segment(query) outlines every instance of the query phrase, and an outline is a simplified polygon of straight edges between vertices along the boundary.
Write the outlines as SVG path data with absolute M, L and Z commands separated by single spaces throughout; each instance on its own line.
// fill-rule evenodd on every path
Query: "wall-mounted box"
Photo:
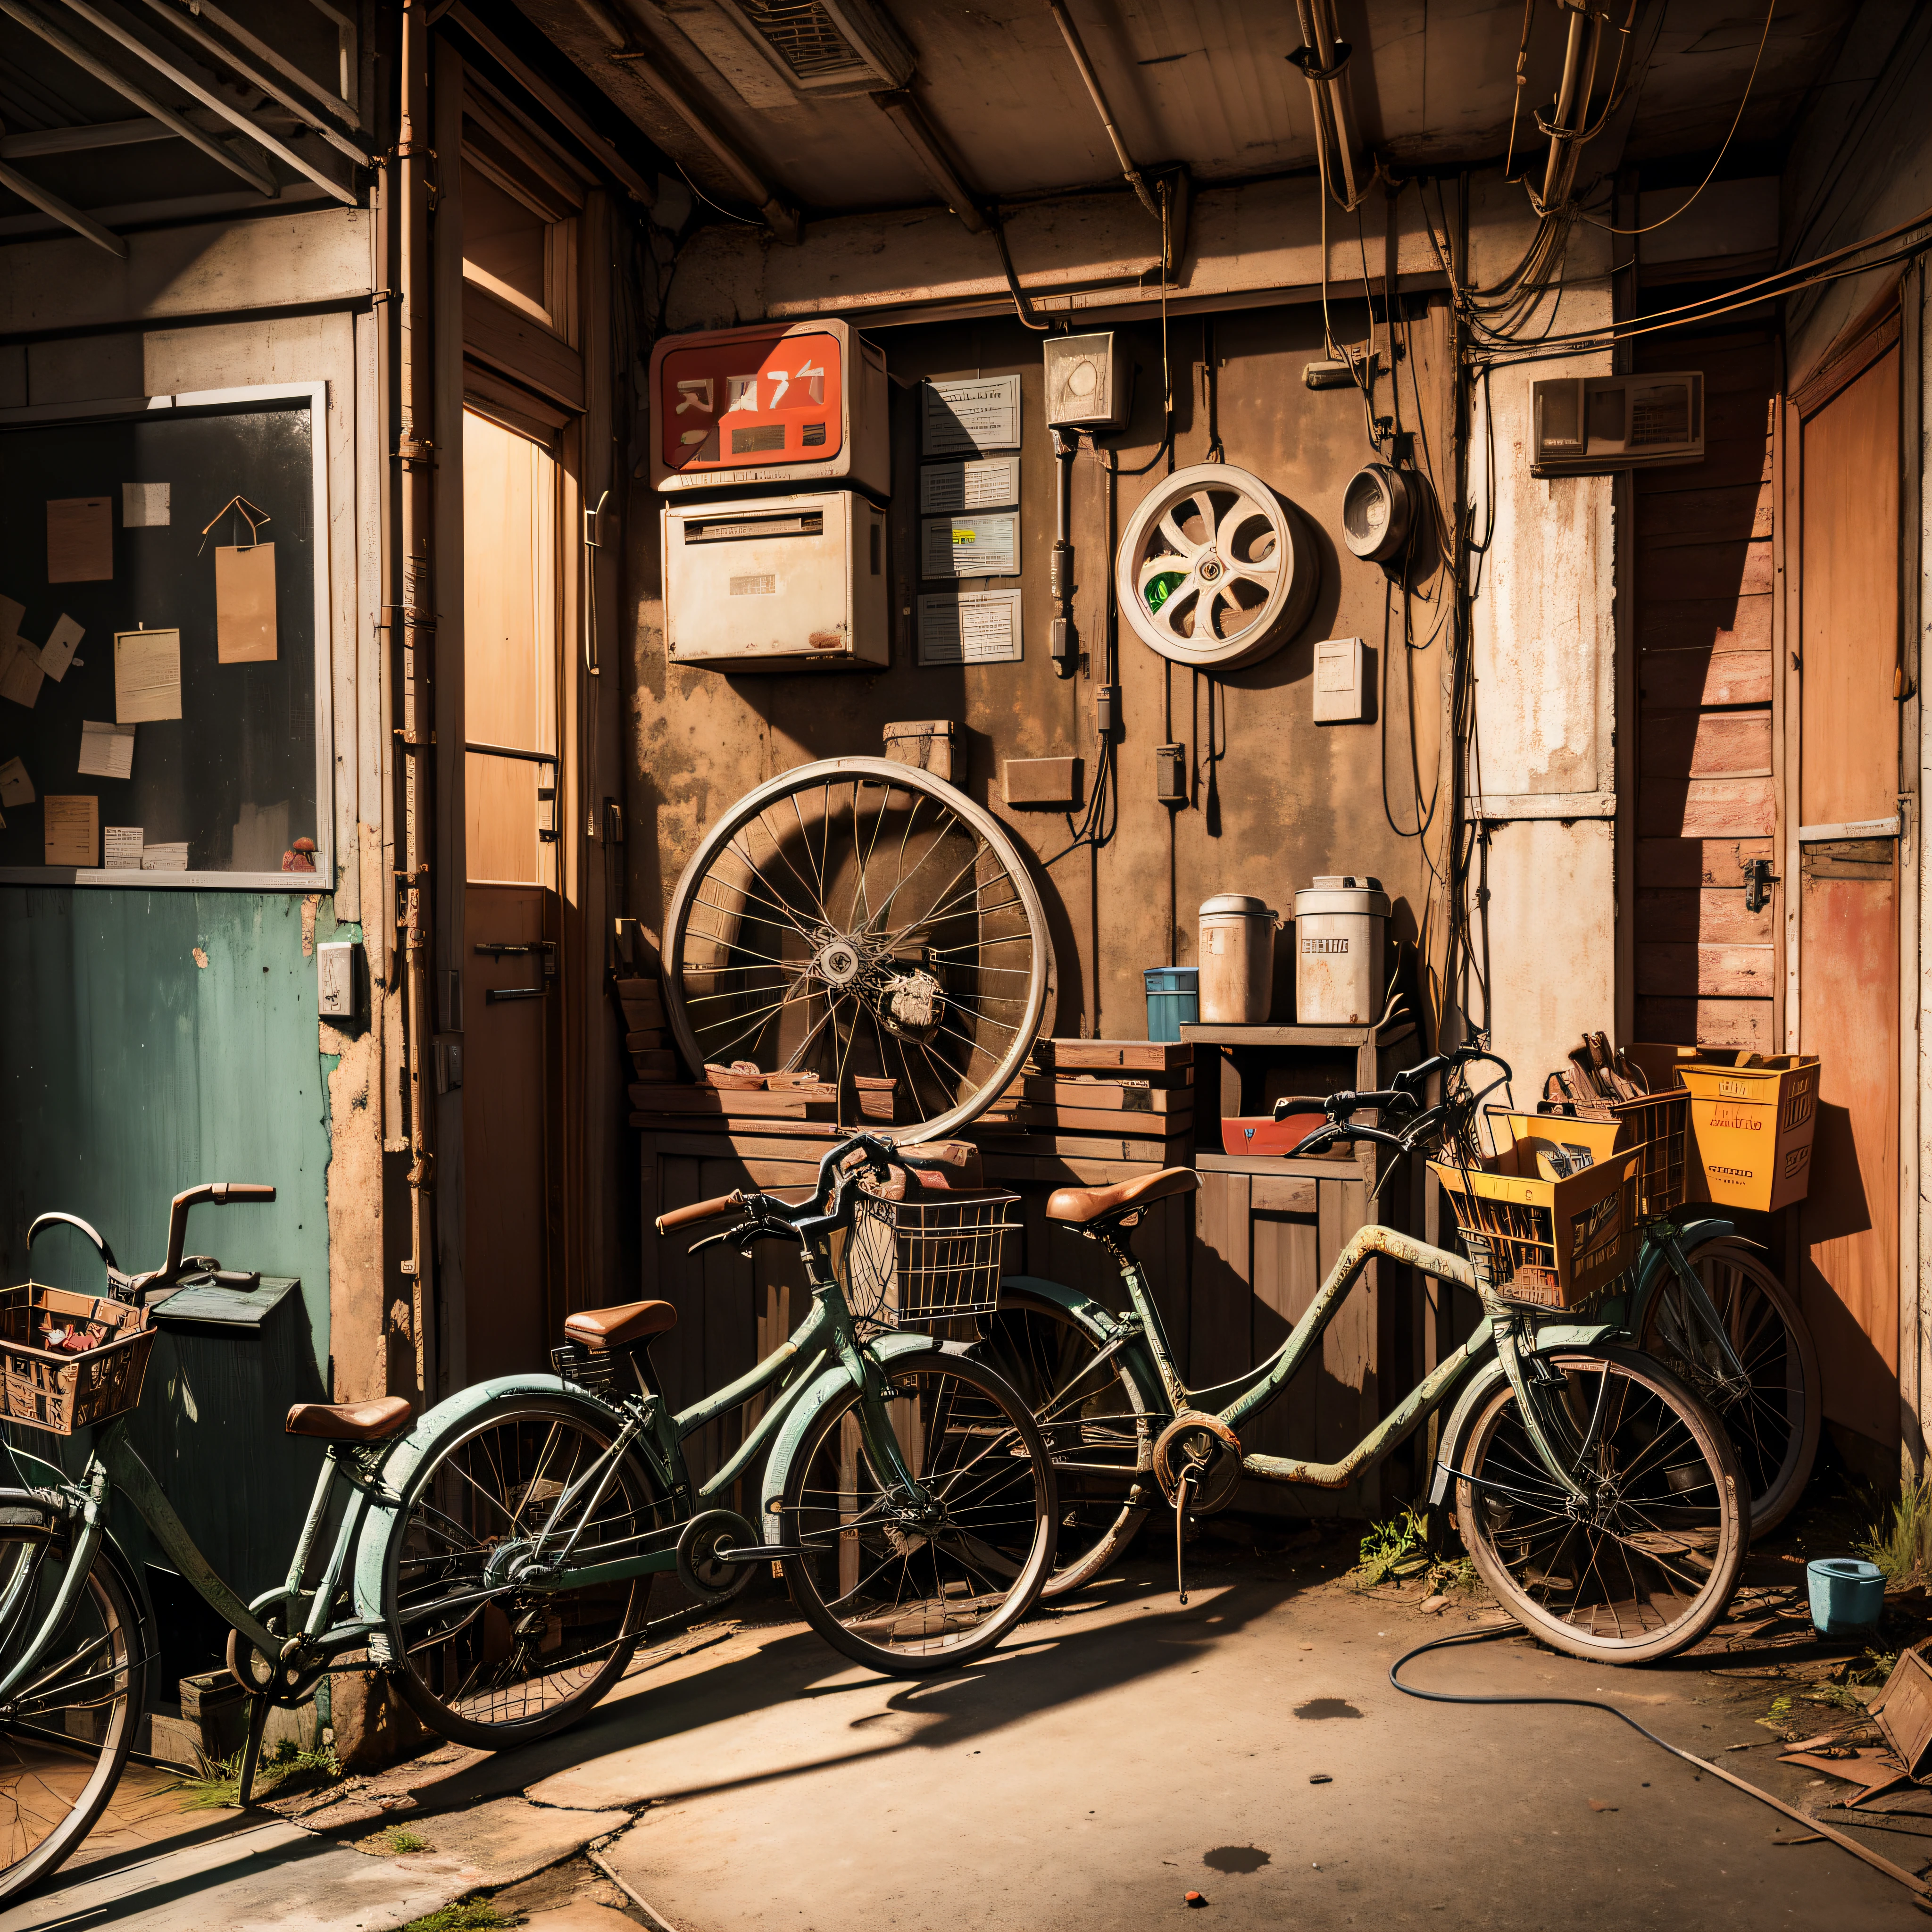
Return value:
M 962 727 L 956 720 L 938 720 L 888 722 L 882 729 L 885 758 L 927 771 L 950 784 L 964 785 L 966 775 L 965 748 Z
M 1003 800 L 1008 807 L 1067 809 L 1077 808 L 1081 802 L 1082 760 L 1077 756 L 1028 759 L 1008 759 L 1003 762 Z
M 650 382 L 653 412 L 650 459 L 652 485 L 664 493 L 836 479 L 884 496 L 890 491 L 889 389 L 884 355 L 841 320 L 788 325 L 772 324 L 664 338 L 652 349 Z
M 1541 380 L 1533 384 L 1532 476 L 1610 473 L 1616 470 L 1670 466 L 1701 461 L 1704 454 L 1703 376 L 1700 371 Z
M 1130 404 L 1132 367 L 1117 350 L 1117 334 L 1110 332 L 1046 338 L 1043 345 L 1046 418 L 1050 426 L 1117 432 L 1126 425 Z
M 854 490 L 830 490 L 811 494 L 720 501 L 671 500 L 662 511 L 667 648 L 670 662 L 743 670 L 882 667 L 890 658 L 885 512 Z
M 361 1018 L 363 1010 L 362 986 L 363 981 L 362 947 L 356 942 L 334 941 L 321 943 L 316 946 L 318 980 L 318 1010 L 320 1018 L 337 1023 L 352 1025 Z
M 1314 652 L 1313 718 L 1318 724 L 1360 721 L 1366 716 L 1364 640 L 1358 637 L 1318 641 Z

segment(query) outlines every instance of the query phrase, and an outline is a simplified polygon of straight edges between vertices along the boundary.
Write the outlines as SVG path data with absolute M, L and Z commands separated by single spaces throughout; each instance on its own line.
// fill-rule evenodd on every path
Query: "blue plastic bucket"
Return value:
M 1820 1634 L 1829 1636 L 1870 1629 L 1877 1624 L 1882 1610 L 1885 1578 L 1877 1566 L 1859 1559 L 1842 1558 L 1816 1560 L 1808 1564 L 1807 1571 L 1810 1611 L 1814 1628 Z
M 1197 1022 L 1199 1016 L 1198 968 L 1170 968 L 1144 969 L 1148 1010 L 1148 1037 L 1150 1042 L 1178 1042 L 1181 1038 L 1180 1026 Z

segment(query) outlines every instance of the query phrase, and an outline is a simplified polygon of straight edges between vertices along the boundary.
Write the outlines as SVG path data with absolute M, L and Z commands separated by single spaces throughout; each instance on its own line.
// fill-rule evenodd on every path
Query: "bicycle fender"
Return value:
M 1084 1292 L 1048 1279 L 1022 1275 L 1002 1277 L 1000 1286 L 1026 1291 L 1060 1307 L 1098 1342 L 1111 1340 L 1119 1326 L 1117 1317 L 1106 1306 Z
M 1748 1239 L 1740 1235 L 1733 1222 L 1714 1215 L 1685 1222 L 1677 1230 L 1678 1246 L 1688 1255 L 1697 1246 L 1714 1240 Z M 1666 1252 L 1660 1244 L 1646 1244 L 1632 1303 L 1638 1308 L 1666 1276 L 1670 1267 Z M 1752 1241 L 1749 1245 L 1759 1248 L 1762 1245 Z
M 1462 1450 L 1474 1415 L 1507 1377 L 1502 1361 L 1492 1358 L 1477 1372 L 1464 1388 L 1444 1426 L 1427 1498 L 1430 1508 L 1440 1508 L 1447 1502 L 1453 1472 L 1460 1466 Z M 1544 1325 L 1538 1329 L 1536 1355 L 1576 1348 L 1600 1350 L 1622 1330 L 1617 1324 L 1596 1322 Z
M 403 1502 L 418 1470 L 451 1434 L 459 1432 L 478 1412 L 505 1396 L 520 1395 L 572 1398 L 589 1406 L 615 1424 L 622 1418 L 588 1391 L 558 1376 L 525 1372 L 496 1378 L 469 1387 L 424 1412 L 408 1430 L 391 1441 L 380 1462 L 377 1485 L 372 1485 L 370 1504 L 350 1568 L 356 1618 L 380 1624 L 387 1621 L 383 1583 L 388 1550 L 404 1520 Z M 393 1661 L 387 1636 L 379 1630 L 370 1640 L 370 1655 L 384 1661 Z
M 824 1370 L 800 1396 L 766 1455 L 762 1480 L 759 1516 L 764 1541 L 782 1544 L 785 1540 L 782 1520 L 772 1506 L 781 1498 L 791 1458 L 798 1450 L 812 1423 L 828 1404 L 852 1387 L 851 1378 L 842 1364 Z M 886 1364 L 910 1354 L 932 1352 L 970 1352 L 967 1346 L 916 1334 L 900 1333 L 883 1336 L 870 1345 L 872 1354 Z

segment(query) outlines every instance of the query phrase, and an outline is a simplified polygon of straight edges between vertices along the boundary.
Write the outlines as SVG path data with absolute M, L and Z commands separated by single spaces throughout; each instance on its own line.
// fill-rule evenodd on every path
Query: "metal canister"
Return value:
M 1384 932 L 1391 903 L 1376 878 L 1356 875 L 1322 875 L 1310 888 L 1298 891 L 1294 902 L 1297 1024 L 1314 1025 L 1372 1024 L 1380 1016 L 1384 988 Z
M 1209 898 L 1200 908 L 1199 996 L 1201 1020 L 1206 1024 L 1261 1024 L 1270 1018 L 1274 935 L 1279 916 L 1262 898 L 1239 893 L 1221 893 Z

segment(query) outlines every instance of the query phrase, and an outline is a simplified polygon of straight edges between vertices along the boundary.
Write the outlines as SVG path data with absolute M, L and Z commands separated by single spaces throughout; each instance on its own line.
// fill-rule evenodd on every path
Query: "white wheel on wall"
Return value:
M 1289 640 L 1307 620 L 1318 587 L 1319 566 L 1312 539 L 1298 511 L 1259 478 L 1232 465 L 1209 464 L 1179 470 L 1152 490 L 1129 520 L 1115 562 L 1117 602 L 1132 629 L 1152 650 L 1177 663 L 1228 670 L 1254 663 Z

